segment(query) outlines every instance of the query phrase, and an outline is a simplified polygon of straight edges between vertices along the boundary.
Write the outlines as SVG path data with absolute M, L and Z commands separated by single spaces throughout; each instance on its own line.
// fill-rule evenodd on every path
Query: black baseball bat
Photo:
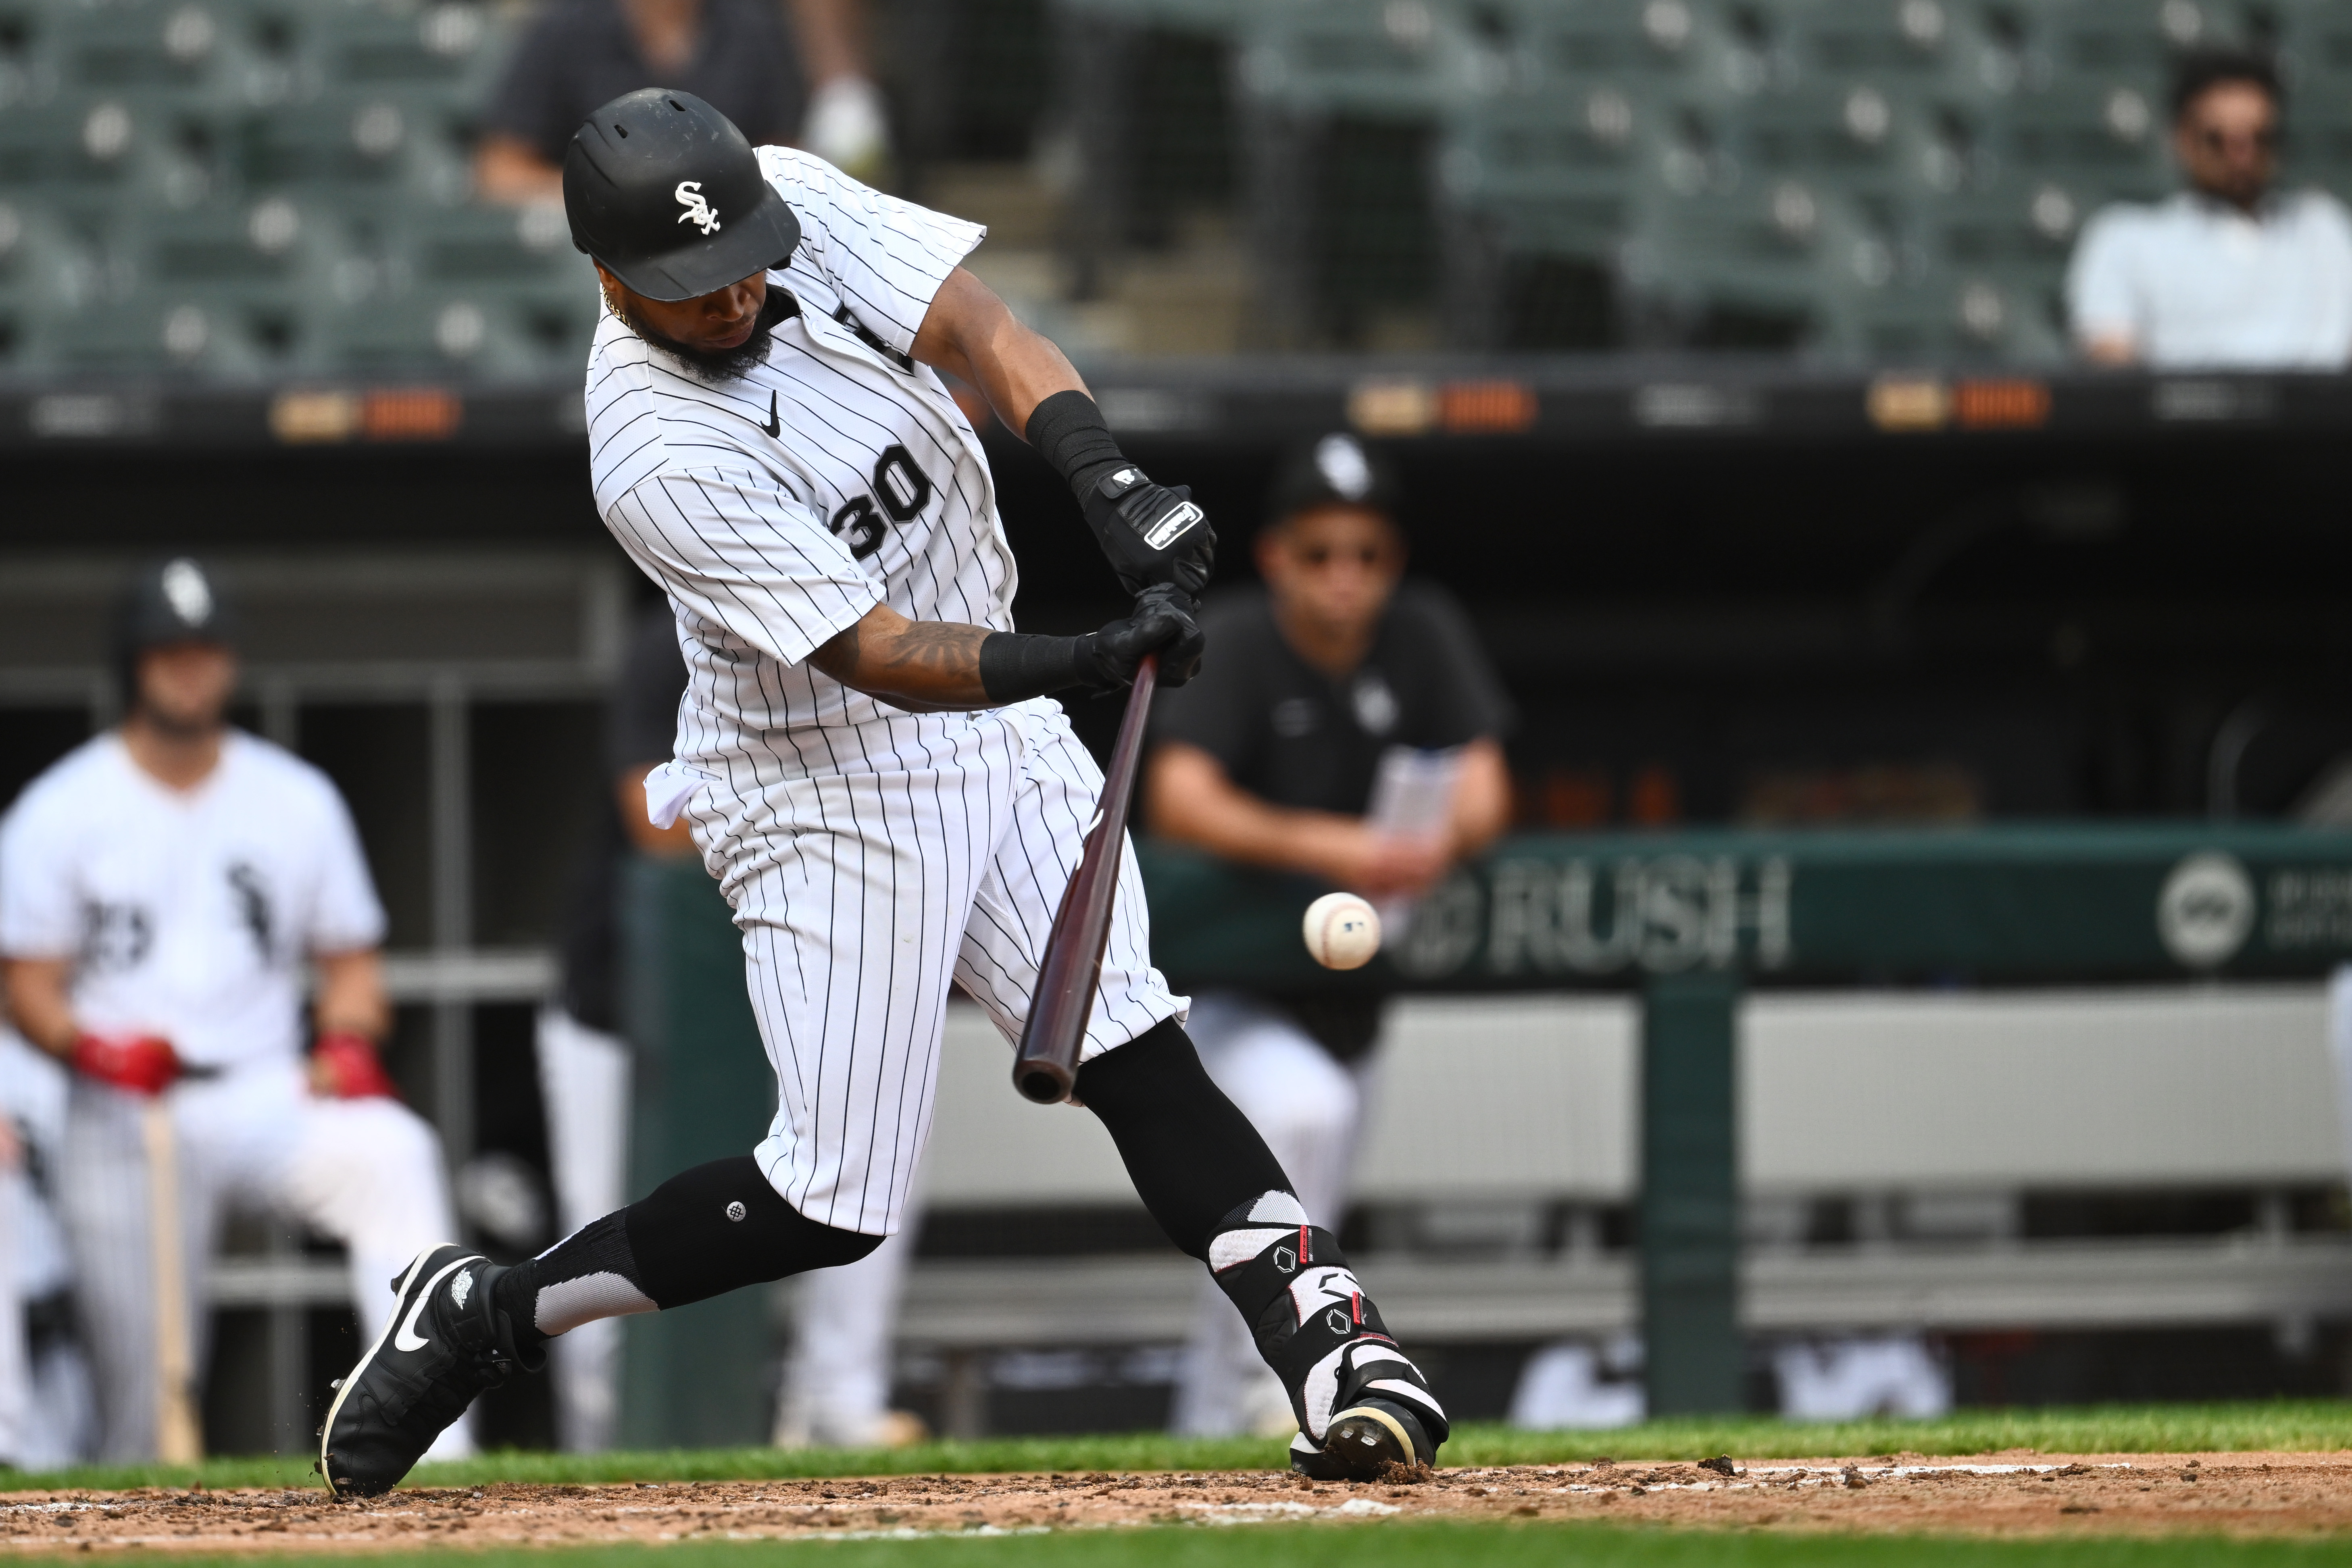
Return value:
M 1157 656 L 1146 655 L 1139 664 L 1115 744 L 1096 818 L 1085 838 L 1081 856 L 1051 930 L 1013 1069 L 1014 1086 L 1025 1098 L 1044 1105 L 1069 1099 L 1096 992 L 1117 889 L 1129 804 L 1139 766 L 1144 728 L 1156 686 Z

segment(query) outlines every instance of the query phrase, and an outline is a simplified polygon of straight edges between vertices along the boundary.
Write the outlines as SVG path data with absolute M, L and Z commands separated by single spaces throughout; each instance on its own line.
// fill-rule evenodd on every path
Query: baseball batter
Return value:
M 126 604 L 115 647 L 130 716 L 37 777 L 0 824 L 0 939 L 9 1005 L 22 1035 L 70 1065 L 59 1202 L 75 1267 L 77 1304 L 97 1378 L 104 1458 L 154 1458 L 165 1428 L 157 1301 L 176 1300 L 184 1309 L 177 1342 L 202 1365 L 204 1269 L 227 1205 L 270 1205 L 304 1220 L 349 1246 L 364 1334 L 387 1323 L 386 1274 L 453 1225 L 433 1130 L 394 1099 L 372 1042 L 389 1024 L 376 954 L 385 923 L 346 808 L 326 776 L 288 752 L 224 723 L 237 672 L 220 591 L 195 562 L 180 558 L 142 575 Z M 175 1221 L 150 1209 L 156 1193 L 175 1195 L 182 1279 L 159 1285 L 152 1226 Z M 145 1110 L 160 1098 L 170 1117 L 171 1179 L 150 1182 Z M 305 968 L 317 972 L 316 1044 L 305 1067 Z M 442 1452 L 464 1451 L 461 1429 Z
M 650 816 L 684 815 L 741 929 L 750 992 L 780 1088 L 772 1130 L 752 1152 L 691 1170 L 510 1269 L 449 1245 L 420 1255 L 401 1279 L 398 1323 L 344 1380 L 323 1434 L 321 1468 L 341 1494 L 390 1489 L 478 1392 L 542 1361 L 545 1340 L 591 1320 L 662 1309 L 865 1256 L 895 1230 L 928 1133 L 948 989 L 958 983 L 1017 1039 L 1053 921 L 1097 803 L 1102 778 L 1049 692 L 1126 687 L 1147 653 L 1180 685 L 1202 652 L 1192 597 L 1209 577 L 1214 539 L 1200 508 L 1127 462 L 1069 362 L 959 265 L 983 231 L 870 190 L 802 152 L 750 145 L 727 120 L 688 94 L 650 89 L 613 101 L 580 127 L 564 159 L 565 201 L 575 243 L 596 260 L 607 303 L 585 391 L 596 500 L 612 533 L 670 596 L 689 674 L 672 762 L 647 782 Z M 1076 1090 L 1109 1131 L 1146 1205 L 1177 1246 L 1207 1263 L 1289 1392 L 1299 1427 L 1293 1462 L 1310 1475 L 1363 1475 L 1433 1458 L 1446 1417 L 1257 1133 L 1207 1077 L 1181 1026 L 1184 1005 L 1150 965 L 1143 889 L 1129 853 Z M 1136 606 L 1095 634 L 1062 638 L 1011 630 L 1016 578 L 982 446 L 938 373 L 969 383 L 1066 478 Z

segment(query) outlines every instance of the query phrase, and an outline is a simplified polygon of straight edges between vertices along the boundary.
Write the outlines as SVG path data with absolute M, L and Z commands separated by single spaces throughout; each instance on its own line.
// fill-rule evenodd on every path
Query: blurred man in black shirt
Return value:
M 865 63 L 859 0 L 549 0 L 520 39 L 486 110 L 475 163 L 478 194 L 493 202 L 561 201 L 561 162 L 570 139 L 591 112 L 617 97 L 649 85 L 684 89 L 714 105 L 737 124 L 752 144 L 802 145 L 863 180 L 876 178 L 888 149 L 884 106 Z
M 1383 463 L 1352 437 L 1332 434 L 1293 456 L 1280 473 L 1255 552 L 1263 584 L 1211 596 L 1200 619 L 1213 652 L 1193 681 L 1159 698 L 1143 804 L 1152 833 L 1244 864 L 1307 874 L 1380 901 L 1428 891 L 1460 860 L 1481 853 L 1508 825 L 1510 787 L 1500 742 L 1512 710 L 1457 604 L 1435 585 L 1403 580 L 1406 543 L 1395 521 L 1396 490 Z M 1316 1225 L 1339 1229 L 1369 1058 L 1380 1024 L 1381 999 L 1207 992 L 1194 997 L 1188 1027 L 1212 1076 L 1264 1134 Z M 1214 1284 L 1204 1292 L 1173 1419 L 1179 1431 L 1287 1430 L 1290 1405 Z M 1398 747 L 1456 755 L 1449 818 L 1426 834 L 1388 832 L 1366 819 L 1386 753 Z

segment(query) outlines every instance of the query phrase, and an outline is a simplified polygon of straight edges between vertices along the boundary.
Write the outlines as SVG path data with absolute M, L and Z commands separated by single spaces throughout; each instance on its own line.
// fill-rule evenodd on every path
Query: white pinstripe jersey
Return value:
M 761 168 L 798 216 L 803 237 L 786 268 L 766 274 L 769 290 L 789 289 L 800 310 L 773 329 L 765 360 L 739 379 L 707 380 L 606 312 L 593 348 L 585 387 L 594 495 L 608 529 L 673 600 L 689 676 L 677 741 L 679 761 L 728 782 L 739 798 L 781 779 L 862 767 L 858 759 L 913 754 L 970 720 L 961 714 L 908 714 L 832 680 L 806 662 L 808 654 L 882 602 L 910 619 L 961 622 L 1007 630 L 1017 579 L 981 442 L 935 373 L 906 357 L 937 289 L 986 232 L 982 227 L 871 190 L 805 152 L 760 147 Z

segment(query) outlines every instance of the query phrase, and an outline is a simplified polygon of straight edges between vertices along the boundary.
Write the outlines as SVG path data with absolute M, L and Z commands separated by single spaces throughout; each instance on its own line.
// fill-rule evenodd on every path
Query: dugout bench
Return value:
M 1639 1247 L 1633 1290 L 1646 1342 L 1649 1407 L 1656 1414 L 1739 1409 L 1742 1371 L 1735 1047 L 1737 1007 L 1748 988 L 1832 984 L 1993 986 L 2309 978 L 2352 956 L 2352 835 L 2286 826 L 2172 825 L 1515 837 L 1439 889 L 1372 969 L 1344 976 L 1315 968 L 1298 939 L 1299 918 L 1317 886 L 1146 847 L 1157 959 L 1180 989 L 1210 982 L 1294 989 L 1385 984 L 1418 993 L 1616 990 L 1639 996 Z M 634 1187 L 761 1136 L 773 1097 L 740 978 L 740 948 L 724 906 L 698 866 L 637 867 L 628 898 L 631 1017 L 643 1048 Z M 629 1323 L 624 1440 L 634 1444 L 741 1441 L 767 1392 L 745 1370 L 770 1363 L 769 1304 L 748 1292 Z M 2131 1290 L 2130 1268 L 2065 1289 Z M 2311 1288 L 2325 1298 L 2338 1270 L 2330 1263 Z

